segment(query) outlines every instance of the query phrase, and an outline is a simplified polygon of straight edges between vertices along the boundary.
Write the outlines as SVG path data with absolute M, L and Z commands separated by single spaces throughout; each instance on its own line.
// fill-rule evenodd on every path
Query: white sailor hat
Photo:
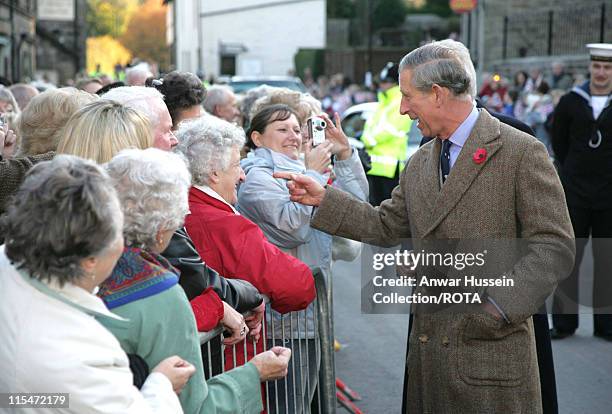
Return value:
M 591 43 L 586 45 L 589 50 L 590 56 L 591 61 L 597 61 L 612 62 L 612 44 L 608 43 Z

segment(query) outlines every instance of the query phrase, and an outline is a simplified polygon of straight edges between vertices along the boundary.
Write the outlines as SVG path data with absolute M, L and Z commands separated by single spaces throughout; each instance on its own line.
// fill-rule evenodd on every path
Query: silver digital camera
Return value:
M 325 141 L 325 134 L 326 122 L 322 119 L 318 117 L 313 117 L 308 119 L 307 123 L 308 131 L 309 135 L 312 140 L 312 147 L 317 146 Z

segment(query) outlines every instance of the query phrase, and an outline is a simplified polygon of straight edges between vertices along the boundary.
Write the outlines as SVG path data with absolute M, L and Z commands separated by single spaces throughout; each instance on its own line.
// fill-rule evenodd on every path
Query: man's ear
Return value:
M 261 137 L 261 133 L 257 131 L 253 131 L 250 136 L 251 140 L 255 145 L 255 146 L 260 147 L 262 146 Z
M 433 84 L 432 89 L 433 94 L 435 103 L 438 108 L 443 106 L 446 102 L 447 101 L 450 90 L 446 88 L 444 88 L 437 84 Z

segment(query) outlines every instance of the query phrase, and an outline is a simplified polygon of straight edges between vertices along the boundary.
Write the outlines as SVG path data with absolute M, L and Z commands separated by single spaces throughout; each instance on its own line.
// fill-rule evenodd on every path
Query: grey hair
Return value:
M 33 97 L 39 94 L 38 90 L 31 85 L 19 83 L 10 86 L 9 89 L 12 93 L 19 106 L 20 110 L 24 109 Z
M 438 42 L 438 44 L 441 46 L 447 47 L 455 52 L 456 56 L 463 65 L 464 65 L 468 75 L 469 75 L 470 85 L 469 93 L 472 98 L 475 99 L 478 93 L 477 88 L 477 77 L 475 68 L 471 58 L 470 53 L 466 46 L 462 43 L 451 39 L 446 39 Z
M 309 117 L 323 113 L 321 103 L 311 95 L 292 90 L 284 87 L 281 88 L 275 87 L 265 96 L 259 98 L 252 104 L 249 116 L 249 125 L 255 115 L 265 107 L 278 104 L 283 104 L 289 106 L 296 114 L 300 125 L 304 125 Z
M 399 67 L 400 73 L 408 69 L 412 70 L 412 82 L 415 88 L 425 92 L 430 91 L 434 84 L 447 88 L 457 97 L 470 96 L 473 89 L 468 69 L 455 49 L 448 47 L 448 43 L 444 44 L 441 42 L 433 42 L 422 46 L 412 51 L 402 58 Z
M 0 101 L 2 101 L 11 104 L 12 108 L 12 112 L 15 114 L 19 114 L 21 111 L 19 106 L 13 94 L 9 88 L 2 86 L 0 88 Z
M 251 115 L 255 115 L 252 110 L 253 106 L 257 100 L 263 97 L 268 95 L 274 91 L 281 88 L 269 86 L 264 84 L 257 87 L 251 89 L 247 91 L 242 100 L 240 104 L 240 110 L 243 117 L 243 125 L 247 130 L 250 123 Z
M 19 268 L 28 272 L 31 277 L 40 280 L 56 281 L 62 286 L 66 283 L 73 283 L 86 275 L 81 265 L 83 259 L 102 255 L 120 236 L 123 225 L 123 216 L 116 193 L 106 172 L 94 162 L 69 155 L 56 155 L 53 160 L 37 164 L 30 172 L 14 198 L 2 220 L 2 227 L 6 235 L 6 255 Z
M 150 101 L 154 100 L 158 100 L 161 105 L 165 106 L 164 97 L 156 88 L 140 86 L 125 86 L 112 89 L 103 95 L 104 99 L 115 101 L 126 106 L 136 110 L 148 118 L 154 130 L 160 122 L 160 117 L 158 112 L 155 107 L 150 104 Z
M 182 123 L 178 131 L 177 136 L 179 143 L 175 150 L 185 155 L 189 163 L 194 185 L 208 185 L 211 174 L 215 171 L 226 171 L 229 167 L 233 147 L 242 148 L 246 140 L 244 130 L 224 120 L 209 115 L 205 115 L 194 120 Z
M 125 220 L 123 232 L 126 245 L 149 250 L 157 244 L 156 237 L 159 230 L 175 230 L 181 226 L 188 211 L 188 192 L 191 182 L 191 178 L 184 160 L 180 155 L 153 148 L 149 148 L 144 150 L 132 149 L 123 150 L 112 159 L 106 166 L 109 175 L 119 197 Z
M 135 83 L 144 84 L 145 79 L 153 75 L 147 63 L 141 63 L 130 68 L 125 69 L 126 83 L 131 86 L 137 86 L 133 84 Z
M 209 114 L 213 114 L 216 106 L 225 104 L 233 92 L 231 88 L 225 85 L 213 85 L 207 89 L 206 96 L 202 104 L 204 108 Z

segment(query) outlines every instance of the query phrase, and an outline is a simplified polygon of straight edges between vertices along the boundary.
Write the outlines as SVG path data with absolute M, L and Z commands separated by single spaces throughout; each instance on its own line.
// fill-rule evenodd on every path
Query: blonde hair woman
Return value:
M 70 117 L 81 108 L 99 98 L 95 95 L 72 88 L 60 88 L 46 91 L 39 95 L 35 96 L 21 113 L 17 125 L 17 134 L 21 140 L 19 155 L 25 156 L 41 154 L 56 150 L 62 130 Z
M 62 132 L 57 149 L 58 153 L 70 154 L 93 160 L 100 164 L 108 162 L 120 151 L 127 148 L 145 149 L 153 146 L 153 135 L 151 125 L 147 118 L 135 110 L 114 101 L 106 100 L 101 100 L 88 104 L 73 115 L 68 121 Z

